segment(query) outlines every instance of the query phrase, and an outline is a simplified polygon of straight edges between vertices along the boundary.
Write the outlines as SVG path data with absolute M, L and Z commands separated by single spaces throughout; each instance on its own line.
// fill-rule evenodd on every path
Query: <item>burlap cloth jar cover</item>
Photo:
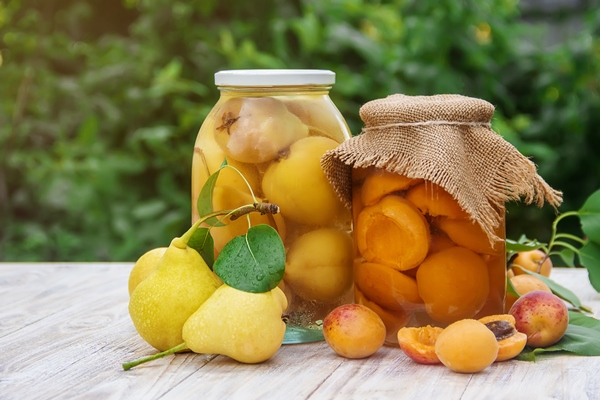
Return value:
M 321 164 L 330 183 L 347 207 L 351 208 L 352 192 L 352 169 L 372 166 L 412 178 L 421 178 L 439 185 L 452 195 L 470 216 L 472 221 L 479 223 L 493 244 L 500 239 L 493 232 L 504 219 L 505 202 L 522 200 L 526 204 L 543 205 L 545 201 L 555 207 L 562 203 L 562 193 L 551 188 L 537 173 L 535 164 L 491 129 L 491 119 L 494 113 L 494 106 L 484 100 L 457 95 L 411 96 L 396 94 L 371 101 L 361 106 L 360 115 L 365 125 L 361 133 L 326 153 L 321 160 Z

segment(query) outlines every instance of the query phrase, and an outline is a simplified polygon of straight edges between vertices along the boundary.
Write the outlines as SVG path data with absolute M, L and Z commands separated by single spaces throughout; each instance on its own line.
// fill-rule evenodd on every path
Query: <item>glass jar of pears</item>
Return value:
M 425 179 L 415 179 L 374 167 L 353 169 L 352 207 L 354 216 L 355 260 L 355 298 L 357 303 L 364 304 L 379 314 L 387 328 L 386 343 L 398 343 L 397 332 L 401 327 L 442 327 L 461 319 L 476 318 L 503 313 L 506 278 L 505 243 L 505 225 L 503 216 L 494 233 L 498 241 L 492 244 L 479 223 L 473 222 L 454 197 L 443 188 Z
M 331 187 L 320 165 L 322 155 L 350 137 L 348 126 L 329 96 L 329 91 L 335 81 L 335 73 L 324 70 L 232 70 L 216 72 L 215 83 L 220 92 L 220 97 L 200 128 L 194 147 L 192 171 L 192 222 L 200 218 L 196 204 L 201 190 L 208 178 L 226 162 L 227 166 L 221 169 L 215 184 L 212 198 L 213 210 L 232 209 L 257 200 L 277 204 L 281 213 L 273 215 L 252 213 L 249 218 L 222 221 L 226 225 L 212 227 L 210 231 L 214 241 L 216 257 L 226 243 L 234 237 L 245 234 L 251 225 L 268 224 L 278 231 L 286 250 L 286 265 L 284 277 L 280 285 L 288 299 L 289 324 L 305 328 L 320 328 L 320 321 L 335 307 L 353 301 L 353 247 L 351 235 L 351 216 Z

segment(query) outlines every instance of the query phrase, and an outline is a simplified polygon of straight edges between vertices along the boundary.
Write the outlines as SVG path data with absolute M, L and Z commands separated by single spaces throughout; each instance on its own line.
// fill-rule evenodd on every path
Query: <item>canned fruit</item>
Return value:
M 401 175 L 383 170 L 377 170 L 366 177 L 362 186 L 362 192 L 361 196 L 363 205 L 368 206 L 376 204 L 382 198 L 387 195 L 397 191 L 403 191 L 423 181 L 422 179 L 414 179 Z
M 346 123 L 337 117 L 338 112 L 332 102 L 320 96 L 318 97 L 303 97 L 299 98 L 283 99 L 283 101 L 290 112 L 297 116 L 301 121 L 309 127 L 309 134 L 316 134 L 329 137 L 340 142 L 345 137 L 342 128 Z
M 404 354 L 419 364 L 433 365 L 442 363 L 435 352 L 435 345 L 438 338 L 444 329 L 440 327 L 434 327 L 429 325 L 422 327 L 405 327 L 400 329 L 397 334 L 397 339 L 400 347 Z
M 540 274 L 546 277 L 550 276 L 553 267 L 551 259 L 541 250 L 537 249 L 529 251 L 519 252 L 512 262 L 511 264 L 511 268 L 515 275 L 522 275 L 527 273 L 523 269 Z
M 296 294 L 307 300 L 314 300 L 326 303 L 334 302 L 351 288 L 352 280 L 353 247 L 351 237 L 347 232 L 330 228 L 324 228 L 309 232 L 301 236 L 293 243 L 288 252 L 284 280 Z
M 499 349 L 499 345 L 493 332 L 482 323 L 476 320 L 470 319 L 462 319 L 451 324 L 440 333 L 435 344 L 435 352 L 441 362 L 453 371 L 461 373 L 473 373 L 478 372 L 486 368 L 496 360 Z
M 325 152 L 338 146 L 338 142 L 325 137 L 307 137 L 292 144 L 287 154 L 272 162 L 265 172 L 262 183 L 263 192 L 269 202 L 277 204 L 280 208 L 283 216 L 300 224 L 313 225 L 330 225 L 336 221 L 349 220 L 350 216 L 348 211 L 331 187 L 320 165 L 320 159 Z
M 454 219 L 461 218 L 468 218 L 468 214 L 463 210 L 455 199 L 448 192 L 438 185 L 427 181 L 413 187 L 406 193 L 405 198 L 414 204 L 422 213 L 434 217 L 439 216 L 443 216 Z
M 366 263 L 355 263 L 354 274 L 355 283 L 366 296 L 374 302 L 383 307 L 393 310 L 403 310 L 403 306 L 409 303 L 418 304 L 423 302 L 419 295 L 416 280 L 393 268 L 381 264 L 364 262 Z
M 425 218 L 416 207 L 402 197 L 395 195 L 388 195 L 381 199 L 377 204 L 366 207 L 360 212 L 354 227 L 358 250 L 362 256 L 367 261 L 386 265 L 401 271 L 410 269 L 422 262 L 428 252 L 430 236 L 429 225 Z
M 478 223 L 475 223 L 467 219 L 460 219 L 440 218 L 436 220 L 435 225 L 441 230 L 446 233 L 451 240 L 458 245 L 466 248 L 481 254 L 495 255 L 503 253 L 502 245 L 498 244 L 494 247 L 490 242 L 486 234 Z
M 262 163 L 275 159 L 279 153 L 296 141 L 308 136 L 308 127 L 300 121 L 300 119 L 289 111 L 283 102 L 271 97 L 235 97 L 224 102 L 215 114 L 214 135 L 216 141 L 226 155 L 238 161 L 248 163 Z
M 397 343 L 397 337 L 396 332 L 407 324 L 410 315 L 403 309 L 390 310 L 384 308 L 370 300 L 361 292 L 359 288 L 355 284 L 354 291 L 355 303 L 366 306 L 375 312 L 382 320 L 386 328 L 386 343 Z
M 425 309 L 429 316 L 441 323 L 450 323 L 462 319 L 471 318 L 479 312 L 486 302 L 489 291 L 487 266 L 481 257 L 472 251 L 462 247 L 457 246 L 429 255 L 419 266 L 416 279 L 419 293 L 425 304 Z
M 338 307 L 331 311 L 325 318 L 323 322 L 323 333 L 326 341 L 333 350 L 339 355 L 348 358 L 355 359 L 369 357 L 382 347 L 385 339 L 386 329 L 384 324 L 379 316 L 368 307 L 358 304 L 347 304 Z
M 524 334 L 517 331 L 515 325 L 515 318 L 509 314 L 501 314 L 497 315 L 492 315 L 481 318 L 478 321 L 482 323 L 493 332 L 499 345 L 498 355 L 495 361 L 503 361 L 511 359 L 517 356 L 525 347 L 527 340 L 527 335 Z
M 532 275 L 517 275 L 510 278 L 512 285 L 519 295 L 523 295 L 530 292 L 534 290 L 541 290 L 546 292 L 551 293 L 551 289 L 549 288 L 547 284 L 537 277 Z M 505 311 L 507 314 L 514 303 L 515 303 L 518 297 L 508 292 L 506 296 L 505 307 Z

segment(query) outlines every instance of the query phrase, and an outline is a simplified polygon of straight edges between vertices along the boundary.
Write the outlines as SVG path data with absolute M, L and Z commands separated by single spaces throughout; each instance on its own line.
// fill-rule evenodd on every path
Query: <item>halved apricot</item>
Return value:
M 397 334 L 398 330 L 405 326 L 408 321 L 409 317 L 408 313 L 403 310 L 389 310 L 375 303 L 369 299 L 361 292 L 359 288 L 355 285 L 354 289 L 355 303 L 365 305 L 379 315 L 386 327 L 386 342 L 391 343 L 397 343 Z
M 405 190 L 423 181 L 420 179 L 415 179 L 384 170 L 379 169 L 373 172 L 365 178 L 362 188 L 362 200 L 364 205 L 368 206 L 377 203 L 380 199 L 389 194 L 396 191 Z
M 427 255 L 429 248 L 430 235 L 428 222 L 416 207 L 402 197 L 394 195 L 388 195 L 381 199 L 377 204 L 365 207 L 359 214 L 354 228 L 358 248 L 361 255 L 368 261 L 383 264 L 402 271 L 416 267 Z
M 416 280 L 393 268 L 380 264 L 367 262 L 363 263 L 355 262 L 354 267 L 354 277 L 355 283 L 365 294 L 371 300 L 382 306 L 392 310 L 402 310 L 405 303 L 410 303 L 417 304 L 423 302 L 419 296 Z
M 405 327 L 399 330 L 397 336 L 398 342 L 400 347 L 404 353 L 406 355 L 417 363 L 432 365 L 441 363 L 435 351 L 435 344 L 439 335 L 440 335 L 444 328 L 429 326 L 430 325 L 423 327 Z
M 487 266 L 481 257 L 472 251 L 462 247 L 457 246 L 429 255 L 421 264 L 417 272 L 417 284 L 419 293 L 424 302 L 427 313 L 438 322 L 449 323 L 462 319 L 471 318 L 476 315 L 484 305 L 488 296 L 489 288 Z
M 431 254 L 447 249 L 456 245 L 445 233 L 441 232 L 436 232 L 431 235 L 429 254 Z
M 443 216 L 454 219 L 459 218 L 468 218 L 468 214 L 461 208 L 456 199 L 442 187 L 429 181 L 426 181 L 409 189 L 404 197 L 410 201 L 423 213 L 432 216 Z
M 516 357 L 524 348 L 527 342 L 527 335 L 516 330 L 515 323 L 515 318 L 510 314 L 500 314 L 483 317 L 478 320 L 489 328 L 494 334 L 498 342 L 499 348 L 496 361 L 504 361 Z
M 489 240 L 486 234 L 478 223 L 465 219 L 460 219 L 440 218 L 435 222 L 436 226 L 447 234 L 452 241 L 458 245 L 469 249 L 477 253 L 494 255 L 503 253 L 502 245 L 498 244 L 494 246 Z

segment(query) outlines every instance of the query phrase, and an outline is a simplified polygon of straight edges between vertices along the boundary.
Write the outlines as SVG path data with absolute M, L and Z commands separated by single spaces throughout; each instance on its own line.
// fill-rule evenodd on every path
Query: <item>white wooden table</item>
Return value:
M 384 347 L 369 359 L 349 360 L 337 356 L 324 342 L 283 346 L 272 359 L 260 365 L 243 365 L 223 356 L 186 353 L 167 357 L 124 372 L 120 364 L 155 352 L 136 333 L 128 315 L 127 279 L 132 263 L 0 263 L 0 399 L 106 399 L 117 398 L 178 399 L 187 398 L 210 399 L 476 399 L 600 399 L 600 357 L 582 357 L 559 354 L 538 357 L 537 363 L 513 361 L 497 363 L 477 374 L 457 374 L 442 366 L 426 366 L 415 364 L 396 347 Z M 585 270 L 555 269 L 552 278 L 577 293 L 584 304 L 594 308 L 596 318 L 600 316 L 600 295 L 592 289 Z

